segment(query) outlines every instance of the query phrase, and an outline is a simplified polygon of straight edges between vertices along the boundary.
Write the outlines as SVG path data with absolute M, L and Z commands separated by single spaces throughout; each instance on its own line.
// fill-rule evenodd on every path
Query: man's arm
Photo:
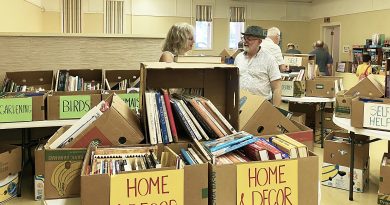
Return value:
M 279 68 L 280 72 L 285 72 L 289 70 L 287 66 L 285 64 L 281 64 L 280 66 L 279 64 Z
M 330 76 L 332 76 L 333 75 L 332 70 L 333 65 L 331 64 L 327 64 L 328 74 Z
M 281 79 L 277 79 L 279 80 L 275 80 L 270 82 L 273 96 L 272 101 L 273 101 L 273 105 L 279 107 L 281 103 Z

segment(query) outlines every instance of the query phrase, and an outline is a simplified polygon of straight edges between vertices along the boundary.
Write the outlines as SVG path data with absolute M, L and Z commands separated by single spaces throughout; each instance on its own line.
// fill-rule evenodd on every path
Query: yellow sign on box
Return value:
M 298 160 L 283 160 L 281 161 L 277 160 L 275 161 L 270 161 L 259 163 L 250 163 L 237 165 L 237 205 L 266 205 L 270 204 L 289 205 L 298 205 Z
M 184 172 L 183 168 L 178 170 L 168 170 L 156 171 L 140 172 L 124 174 L 114 175 L 111 177 L 110 192 L 110 204 L 117 205 L 184 205 Z

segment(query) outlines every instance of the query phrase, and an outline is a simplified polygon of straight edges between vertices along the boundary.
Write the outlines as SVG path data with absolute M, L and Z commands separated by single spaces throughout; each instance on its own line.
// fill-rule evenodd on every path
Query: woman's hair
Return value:
M 168 51 L 174 54 L 175 55 L 184 54 L 185 51 L 186 53 L 187 43 L 189 39 L 194 37 L 194 30 L 193 26 L 188 24 L 189 23 L 179 23 L 173 25 L 168 32 L 162 48 L 162 51 Z

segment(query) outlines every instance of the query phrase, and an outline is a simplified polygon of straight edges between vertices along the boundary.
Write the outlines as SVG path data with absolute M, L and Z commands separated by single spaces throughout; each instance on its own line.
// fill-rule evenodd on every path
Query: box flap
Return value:
M 140 77 L 140 70 L 104 70 L 104 75 L 105 79 L 107 79 L 111 87 L 125 79 L 130 80 L 130 82 L 134 82 L 136 79 Z M 107 90 L 108 89 L 106 84 L 105 83 L 103 87 Z
M 374 75 L 370 75 L 368 76 L 359 82 L 348 91 L 344 94 L 348 95 L 357 96 L 378 97 L 382 97 L 384 94 L 385 90 L 384 85 L 379 82 L 375 77 Z
M 246 97 L 247 99 L 244 105 L 242 106 L 240 116 L 240 129 L 256 136 L 260 135 L 264 135 L 277 134 L 288 132 L 296 132 L 301 130 L 296 126 L 288 119 L 277 109 L 269 102 L 262 97 L 254 95 L 247 91 L 241 90 L 240 92 L 241 98 Z

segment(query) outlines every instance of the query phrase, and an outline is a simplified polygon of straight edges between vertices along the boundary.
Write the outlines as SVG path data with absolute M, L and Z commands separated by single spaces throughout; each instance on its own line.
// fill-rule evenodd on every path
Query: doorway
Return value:
M 326 25 L 322 26 L 322 38 L 324 42 L 328 47 L 329 48 L 329 52 L 331 55 L 333 59 L 333 75 L 336 68 L 336 64 L 339 60 L 340 50 L 340 24 L 335 24 L 331 25 Z

